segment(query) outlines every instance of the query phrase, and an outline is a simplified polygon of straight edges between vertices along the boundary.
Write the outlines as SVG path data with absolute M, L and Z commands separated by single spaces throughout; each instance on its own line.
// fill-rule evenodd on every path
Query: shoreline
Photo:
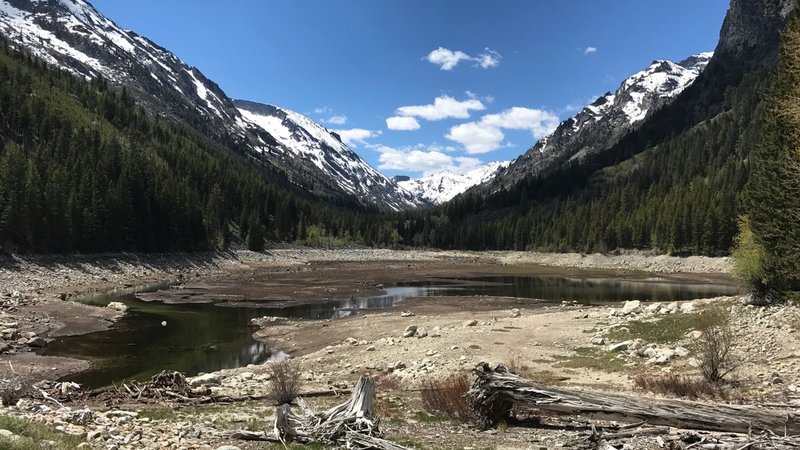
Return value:
M 742 306 L 736 296 L 676 302 L 631 302 L 607 304 L 541 303 L 516 297 L 472 296 L 406 299 L 393 308 L 335 320 L 266 320 L 253 330 L 255 337 L 293 355 L 305 391 L 328 392 L 351 388 L 360 375 L 370 375 L 378 382 L 377 405 L 386 420 L 382 425 L 389 438 L 418 442 L 417 448 L 459 448 L 480 446 L 521 449 L 531 445 L 567 447 L 581 437 L 566 429 L 513 427 L 489 434 L 429 415 L 420 402 L 419 389 L 427 380 L 468 374 L 480 362 L 510 364 L 535 382 L 584 390 L 631 391 L 650 396 L 635 385 L 636 374 L 696 373 L 695 322 L 705 309 L 719 306 L 731 313 L 746 361 L 735 377 L 742 401 L 796 402 L 800 407 L 800 367 L 800 309 L 794 307 L 763 309 Z M 48 319 L 47 328 L 53 335 L 112 325 L 120 315 L 107 309 L 59 299 L 66 288 L 73 296 L 131 284 L 138 286 L 167 281 L 184 285 L 174 291 L 244 288 L 243 299 L 260 291 L 259 299 L 275 306 L 382 291 L 382 283 L 411 278 L 420 280 L 474 275 L 583 274 L 670 283 L 730 283 L 727 258 L 678 258 L 641 255 L 560 255 L 495 252 L 486 253 L 367 250 L 324 250 L 280 249 L 263 255 L 246 252 L 190 258 L 184 255 L 160 255 L 154 258 L 105 256 L 94 266 L 85 258 L 38 265 L 27 278 L 55 273 L 66 275 L 62 280 L 42 280 L 48 288 L 18 293 L 16 306 L 0 308 L 0 320 L 26 310 Z M 88 400 L 40 413 L 44 400 L 27 399 L 6 411 L 87 441 L 91 446 L 132 439 L 125 449 L 156 448 L 167 440 L 173 448 L 213 449 L 232 444 L 241 449 L 263 448 L 231 438 L 231 432 L 246 426 L 270 430 L 275 408 L 261 400 L 221 405 L 192 403 L 171 399 L 141 402 L 123 395 L 109 400 Z M 201 374 L 188 380 L 193 388 L 221 398 L 263 398 L 269 393 L 271 364 L 265 363 Z M 90 408 L 96 417 L 87 424 L 62 426 L 80 408 Z M 43 378 L 54 379 L 50 366 L 70 363 L 52 360 L 39 366 Z M 311 400 L 317 408 L 328 408 L 342 401 L 342 397 Z M 20 330 L 41 322 L 20 320 Z M 126 420 L 111 417 L 119 409 Z M 87 362 L 75 361 L 74 371 Z M 21 264 L 33 265 L 32 257 Z M 67 287 L 69 281 L 84 281 Z M 5 272 L 0 278 L 16 276 Z
M 725 278 L 730 263 L 727 258 L 651 256 L 638 252 L 615 255 L 550 254 L 523 252 L 478 252 L 418 250 L 281 248 L 259 253 L 244 250 L 195 254 L 181 253 L 170 254 L 24 255 L 0 257 L 0 283 L 6 291 L 0 293 L 0 323 L 17 323 L 16 336 L 27 336 L 26 340 L 11 340 L 0 356 L 0 364 L 23 364 L 43 378 L 59 378 L 88 368 L 88 361 L 66 358 L 39 356 L 29 343 L 33 339 L 80 335 L 109 328 L 122 316 L 120 312 L 74 302 L 79 297 L 154 285 L 167 282 L 188 285 L 215 282 L 250 280 L 257 274 L 287 274 L 288 281 L 295 283 L 298 272 L 314 273 L 317 280 L 326 278 L 325 269 L 330 266 L 375 262 L 390 269 L 380 277 L 351 286 L 326 286 L 276 295 L 274 306 L 312 302 L 331 297 L 343 298 L 368 296 L 381 292 L 380 284 L 395 277 L 406 278 L 412 273 L 428 276 L 453 270 L 487 272 L 525 271 L 529 266 L 550 267 L 556 272 L 562 268 L 605 271 L 643 271 L 668 279 L 688 273 L 702 280 Z

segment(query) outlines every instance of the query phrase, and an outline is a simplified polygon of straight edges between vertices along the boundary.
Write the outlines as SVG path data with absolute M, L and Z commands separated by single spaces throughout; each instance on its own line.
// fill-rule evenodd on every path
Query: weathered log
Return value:
M 371 417 L 371 412 L 375 386 L 373 381 L 365 376 L 360 378 L 348 401 L 321 413 L 316 413 L 300 397 L 295 401 L 302 410 L 302 414 L 295 414 L 287 403 L 277 408 L 274 429 L 276 437 L 282 441 L 295 441 L 303 443 L 315 442 L 327 445 L 343 445 L 349 448 L 366 448 L 382 450 L 401 450 L 406 448 L 382 439 L 377 420 Z
M 800 415 L 798 411 L 768 409 L 756 406 L 707 403 L 678 400 L 648 399 L 609 393 L 576 391 L 554 388 L 534 383 L 508 371 L 506 367 L 500 365 L 493 369 L 487 363 L 480 363 L 474 371 L 475 380 L 467 395 L 471 406 L 476 413 L 477 424 L 485 428 L 494 426 L 509 415 L 513 407 L 538 411 L 544 414 L 563 415 L 578 415 L 590 418 L 626 422 L 645 422 L 651 425 L 660 425 L 686 429 L 744 433 L 766 431 L 783 436 L 800 435 Z

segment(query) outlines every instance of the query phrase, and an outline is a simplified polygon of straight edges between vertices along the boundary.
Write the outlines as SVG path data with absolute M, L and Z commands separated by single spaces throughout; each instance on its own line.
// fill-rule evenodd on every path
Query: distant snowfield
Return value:
M 443 171 L 417 179 L 397 182 L 401 187 L 410 192 L 416 197 L 437 205 L 448 201 L 472 187 L 486 182 L 490 180 L 509 165 L 511 161 L 493 162 L 481 167 L 462 174 L 455 173 L 450 171 Z

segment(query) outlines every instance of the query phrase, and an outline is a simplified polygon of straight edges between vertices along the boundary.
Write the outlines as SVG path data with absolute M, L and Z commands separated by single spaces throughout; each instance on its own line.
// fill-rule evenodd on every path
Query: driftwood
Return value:
M 510 372 L 502 365 L 492 369 L 487 363 L 480 363 L 474 371 L 476 378 L 467 395 L 479 425 L 485 428 L 491 427 L 508 417 L 514 407 L 526 410 L 536 410 L 544 414 L 561 415 L 577 415 L 595 419 L 625 422 L 645 422 L 651 426 L 666 426 L 685 429 L 741 433 L 765 432 L 779 436 L 800 436 L 800 411 L 774 410 L 755 406 L 706 403 L 677 400 L 647 399 L 640 397 L 594 392 L 582 392 L 553 388 L 534 383 Z
M 302 399 L 298 398 L 297 402 L 302 411 L 300 415 L 293 413 L 288 403 L 277 407 L 274 429 L 275 434 L 282 442 L 293 441 L 304 443 L 312 442 L 358 449 L 397 450 L 408 449 L 381 438 L 381 434 L 377 420 L 371 417 L 371 412 L 375 386 L 373 381 L 365 376 L 360 378 L 348 401 L 321 413 L 314 412 Z

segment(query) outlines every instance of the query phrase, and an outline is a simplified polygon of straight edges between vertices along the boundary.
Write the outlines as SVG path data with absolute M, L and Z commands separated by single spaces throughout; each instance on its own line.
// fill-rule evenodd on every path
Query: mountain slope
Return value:
M 447 202 L 472 187 L 489 181 L 510 164 L 509 160 L 491 163 L 464 173 L 455 173 L 447 170 L 415 179 L 407 179 L 403 181 L 398 181 L 399 185 L 419 199 L 437 205 Z
M 239 154 L 285 173 L 293 184 L 336 203 L 391 209 L 407 204 L 407 194 L 369 178 L 359 179 L 359 173 L 350 173 L 342 178 L 333 177 L 313 161 L 300 158 L 266 131 L 243 118 L 233 101 L 212 81 L 208 79 L 196 68 L 189 66 L 167 50 L 132 31 L 124 30 L 103 16 L 84 0 L 0 0 L 0 33 L 14 43 L 51 64 L 90 80 L 106 80 L 116 86 L 124 86 L 137 102 L 152 114 L 161 115 L 186 123 Z
M 750 152 L 758 145 L 764 113 L 763 95 L 771 84 L 781 35 L 796 4 L 796 0 L 732 0 L 714 54 L 704 71 L 673 100 L 651 112 L 608 145 L 572 158 L 582 148 L 578 146 L 545 166 L 546 171 L 518 160 L 516 178 L 503 173 L 495 179 L 506 181 L 471 190 L 440 207 L 412 218 L 414 227 L 403 229 L 402 242 L 446 248 L 541 250 L 593 252 L 625 248 L 651 249 L 668 253 L 720 255 L 729 254 L 737 229 L 737 217 L 741 214 L 738 198 L 750 175 Z M 543 157 L 527 154 L 531 160 Z
M 660 108 L 676 99 L 679 94 L 689 87 L 705 68 L 712 57 L 713 53 L 701 53 L 678 63 L 662 60 L 655 61 L 646 69 L 627 78 L 614 93 L 606 93 L 574 116 L 562 122 L 554 132 L 541 140 L 524 154 L 512 162 L 509 167 L 490 183 L 489 189 L 495 190 L 502 186 L 509 186 L 527 176 L 536 176 L 554 169 L 560 164 L 580 159 L 592 154 L 603 151 L 639 125 Z
M 275 138 L 289 153 L 291 158 L 301 159 L 312 162 L 318 169 L 329 177 L 338 181 L 347 192 L 359 198 L 365 199 L 373 204 L 385 205 L 394 210 L 404 210 L 422 206 L 427 203 L 417 199 L 401 188 L 393 181 L 370 166 L 346 145 L 336 135 L 307 117 L 293 111 L 276 106 L 238 100 L 234 103 L 246 120 L 258 126 Z

